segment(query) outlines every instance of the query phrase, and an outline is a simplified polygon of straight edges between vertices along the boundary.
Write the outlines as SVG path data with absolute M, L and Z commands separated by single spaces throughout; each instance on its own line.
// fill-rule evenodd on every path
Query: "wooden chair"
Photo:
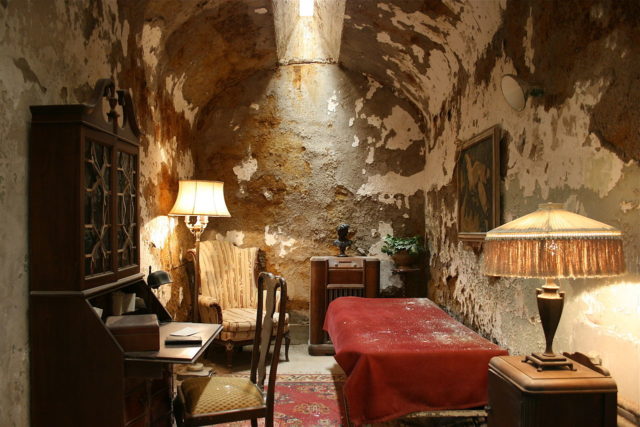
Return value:
M 260 273 L 258 281 L 258 298 L 256 314 L 256 324 L 251 363 L 250 378 L 216 376 L 209 378 L 191 378 L 184 381 L 178 389 L 178 398 L 175 406 L 176 420 L 179 426 L 199 426 L 250 419 L 252 426 L 257 426 L 257 419 L 264 417 L 266 427 L 273 426 L 274 410 L 274 394 L 277 369 L 281 344 L 284 332 L 286 307 L 286 283 L 284 279 L 269 273 Z M 275 343 L 271 360 L 267 386 L 265 391 L 266 360 L 271 344 L 272 332 L 276 330 Z M 278 307 L 276 302 L 278 290 L 280 294 Z M 274 325 L 274 317 L 278 318 Z
M 198 320 L 205 323 L 222 323 L 223 330 L 213 344 L 225 347 L 227 367 L 231 367 L 235 348 L 251 344 L 254 338 L 257 301 L 258 248 L 240 248 L 229 242 L 213 240 L 200 242 L 198 250 L 190 250 L 189 254 L 194 261 L 197 302 L 194 302 L 194 321 Z M 289 360 L 289 347 L 290 343 L 288 314 L 285 313 L 284 328 L 285 350 L 285 360 Z M 275 306 L 280 306 L 277 300 Z M 277 299 L 281 299 L 278 293 Z

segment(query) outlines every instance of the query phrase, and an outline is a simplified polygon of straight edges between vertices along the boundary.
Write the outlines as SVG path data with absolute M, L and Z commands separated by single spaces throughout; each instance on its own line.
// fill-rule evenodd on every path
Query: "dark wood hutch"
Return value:
M 93 99 L 90 104 L 33 106 L 29 154 L 30 358 L 31 394 L 31 425 L 36 426 L 172 426 L 171 362 L 188 363 L 198 357 L 216 333 L 216 325 L 203 325 L 203 346 L 186 349 L 170 349 L 163 345 L 162 337 L 180 324 L 170 323 L 171 317 L 146 284 L 140 271 L 139 221 L 139 134 L 129 93 L 116 89 L 112 80 L 104 79 L 97 82 Z M 160 321 L 161 348 L 159 352 L 125 353 L 103 322 L 113 313 L 113 298 L 116 291 L 134 294 L 138 302 L 134 313 L 155 313 Z

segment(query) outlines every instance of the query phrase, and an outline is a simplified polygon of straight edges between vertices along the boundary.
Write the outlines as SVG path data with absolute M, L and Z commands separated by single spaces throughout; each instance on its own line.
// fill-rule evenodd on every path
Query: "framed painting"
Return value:
M 498 226 L 500 219 L 500 158 L 499 154 L 500 148 L 501 128 L 497 125 L 486 130 L 460 145 L 457 160 L 457 191 L 458 209 L 457 216 L 458 236 L 459 240 L 468 241 L 483 241 L 486 232 Z

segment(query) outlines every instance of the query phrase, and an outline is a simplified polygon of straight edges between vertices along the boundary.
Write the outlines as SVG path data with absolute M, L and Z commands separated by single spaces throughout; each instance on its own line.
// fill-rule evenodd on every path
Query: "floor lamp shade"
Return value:
M 219 181 L 189 180 L 179 181 L 178 195 L 175 203 L 168 216 L 184 216 L 185 223 L 188 228 L 196 238 L 196 242 L 200 242 L 200 237 L 207 226 L 209 217 L 229 217 L 231 216 L 226 205 L 224 197 L 224 183 Z M 192 215 L 196 217 L 195 222 L 191 222 Z
M 544 353 L 536 353 L 526 358 L 541 369 L 562 366 L 572 366 L 564 357 L 553 354 L 552 343 L 562 312 L 564 295 L 552 279 L 559 278 L 602 277 L 618 275 L 625 271 L 625 265 L 622 244 L 622 233 L 613 227 L 563 209 L 562 204 L 547 203 L 539 205 L 538 210 L 487 232 L 484 245 L 485 275 L 495 276 L 531 278 L 546 278 L 546 284 L 537 290 L 538 306 L 546 340 L 546 349 Z
M 211 217 L 231 217 L 226 205 L 224 197 L 224 183 L 219 181 L 187 180 L 179 181 L 179 186 L 178 195 L 175 203 L 169 214 L 171 216 L 188 216 L 195 215 Z

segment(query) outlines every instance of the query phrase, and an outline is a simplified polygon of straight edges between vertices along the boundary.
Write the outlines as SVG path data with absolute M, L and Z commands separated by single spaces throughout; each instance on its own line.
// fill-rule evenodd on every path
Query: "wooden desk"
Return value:
M 160 325 L 160 348 L 158 351 L 130 352 L 125 352 L 125 360 L 130 361 L 138 361 L 185 364 L 192 363 L 199 358 L 213 340 L 222 331 L 222 325 L 218 324 L 188 323 L 190 322 L 168 322 Z M 169 346 L 165 345 L 165 339 L 174 332 L 186 327 L 190 327 L 198 331 L 194 334 L 202 337 L 202 345 L 198 346 Z
M 32 115 L 29 151 L 29 269 L 30 295 L 29 318 L 30 376 L 30 425 L 34 427 L 80 426 L 103 427 L 171 426 L 172 363 L 189 363 L 199 356 L 217 332 L 216 325 L 201 325 L 208 338 L 200 347 L 166 349 L 155 354 L 128 355 L 105 325 L 106 317 L 122 313 L 115 292 L 135 293 L 137 314 L 155 314 L 160 322 L 170 322 L 172 318 L 140 275 L 140 228 L 143 224 L 139 215 L 139 133 L 130 93 L 117 91 L 114 82 L 103 78 L 96 85 L 93 98 L 83 104 L 67 105 L 31 106 Z M 182 325 L 174 323 L 163 326 L 163 332 Z M 109 101 L 110 111 L 102 108 Z
M 160 347 L 159 351 L 129 352 L 124 352 L 125 374 L 125 393 L 124 397 L 125 417 L 125 426 L 129 427 L 140 426 L 172 426 L 173 376 L 173 364 L 187 364 L 196 361 L 222 329 L 220 324 L 210 324 L 175 322 L 168 322 L 160 325 Z M 202 345 L 196 346 L 168 346 L 164 344 L 166 336 L 185 327 L 190 327 L 197 330 L 196 334 L 202 338 Z
M 617 390 L 615 382 L 610 376 L 602 375 L 574 361 L 575 371 L 564 369 L 539 371 L 530 364 L 522 362 L 523 356 L 502 356 L 491 359 L 489 366 L 489 412 L 488 427 L 616 427 L 616 404 Z
M 221 325 L 174 322 L 146 284 L 137 275 L 131 279 L 82 292 L 32 291 L 30 296 L 31 376 L 31 425 L 35 427 L 79 426 L 106 427 L 122 426 L 131 427 L 143 426 L 147 427 L 172 426 L 173 375 L 172 368 L 174 363 L 193 363 L 221 331 Z M 160 322 L 160 351 L 138 352 L 124 352 L 103 321 L 112 314 L 111 309 L 114 291 L 133 292 L 145 301 L 148 311 L 157 315 Z M 168 347 L 163 344 L 167 334 L 187 326 L 195 328 L 203 340 L 203 345 L 187 347 Z M 95 312 L 95 307 L 103 309 L 102 317 Z

